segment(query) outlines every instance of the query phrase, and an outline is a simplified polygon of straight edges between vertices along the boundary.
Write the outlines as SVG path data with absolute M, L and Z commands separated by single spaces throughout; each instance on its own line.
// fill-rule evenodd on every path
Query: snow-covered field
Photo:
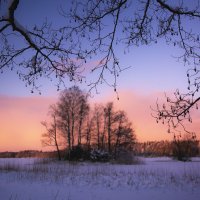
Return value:
M 24 159 L 0 159 L 0 199 L 5 200 L 79 200 L 180 200 L 200 200 L 200 158 L 196 158 L 191 162 L 180 162 L 172 160 L 169 158 L 142 158 L 142 163 L 134 165 L 120 165 L 104 163 L 74 163 L 70 164 L 66 162 L 55 162 L 49 161 L 45 162 L 40 159 Z

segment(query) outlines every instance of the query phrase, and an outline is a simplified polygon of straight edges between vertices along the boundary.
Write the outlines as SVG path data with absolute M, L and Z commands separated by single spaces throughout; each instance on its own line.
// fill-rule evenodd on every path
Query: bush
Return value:
M 70 160 L 79 161 L 84 160 L 88 160 L 90 156 L 88 155 L 90 155 L 89 150 L 85 150 L 85 149 L 78 145 L 76 146 L 74 146 L 71 151 L 70 154 Z
M 105 162 L 109 161 L 111 157 L 108 152 L 104 151 L 105 150 L 93 149 L 90 153 L 90 160 L 96 162 Z

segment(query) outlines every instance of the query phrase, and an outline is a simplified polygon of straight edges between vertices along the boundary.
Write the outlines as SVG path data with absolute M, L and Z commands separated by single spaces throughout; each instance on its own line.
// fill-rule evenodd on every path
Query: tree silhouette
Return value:
M 57 104 L 57 111 L 59 118 L 59 125 L 64 137 L 66 140 L 68 145 L 68 149 L 69 157 L 70 159 L 70 153 L 73 147 L 77 145 L 81 145 L 82 133 L 81 128 L 82 130 L 83 123 L 88 115 L 89 107 L 87 96 L 86 94 L 77 87 L 75 86 L 72 87 L 61 92 L 61 94 L 59 100 Z
M 133 145 L 134 145 L 136 139 L 134 133 L 133 135 L 134 130 L 132 128 L 132 124 L 129 122 L 128 117 L 127 117 L 125 112 L 123 111 L 118 111 L 115 116 L 116 120 L 115 121 L 117 122 L 114 131 L 115 140 L 114 149 L 114 156 L 117 157 L 117 154 L 121 151 L 123 150 L 130 151 L 133 149 Z
M 95 104 L 93 113 L 93 117 L 96 128 L 96 130 L 97 136 L 96 134 L 97 142 L 97 149 L 103 149 L 105 136 L 105 117 L 104 106 L 102 105 Z
M 78 62 L 75 61 L 75 58 L 78 58 L 80 62 L 84 59 L 76 48 L 76 44 L 70 44 L 68 40 L 68 32 L 65 31 L 66 26 L 61 27 L 57 28 L 52 26 L 50 22 L 44 21 L 40 27 L 39 23 L 34 25 L 30 28 L 28 28 L 17 20 L 16 12 L 20 4 L 22 4 L 20 0 L 13 0 L 11 1 L 0 1 L 2 8 L 6 7 L 6 12 L 1 11 L 0 20 L 0 36 L 1 40 L 0 57 L 0 65 L 1 73 L 7 67 L 11 69 L 11 70 L 15 70 L 21 80 L 32 87 L 32 93 L 34 89 L 40 91 L 39 87 L 37 83 L 37 79 L 41 77 L 46 77 L 50 79 L 57 78 L 56 82 L 59 90 L 59 85 L 64 82 L 64 78 L 68 77 L 70 81 L 75 80 L 82 81 L 82 75 L 81 75 Z M 14 42 L 19 40 L 19 43 Z
M 101 74 L 97 82 L 91 84 L 94 88 L 99 82 L 104 81 L 104 74 L 107 69 L 115 76 L 113 87 L 116 91 L 116 80 L 121 70 L 120 59 L 117 57 L 116 48 L 121 42 L 128 48 L 133 46 L 146 45 L 157 42 L 161 38 L 165 39 L 166 43 L 174 46 L 178 46 L 181 50 L 181 54 L 177 59 L 192 67 L 187 74 L 189 84 L 188 89 L 190 91 L 186 94 L 181 94 L 177 100 L 168 102 L 172 105 L 174 102 L 173 110 L 165 112 L 165 114 L 157 107 L 158 114 L 171 121 L 175 118 L 180 122 L 179 118 L 184 117 L 184 113 L 187 113 L 200 99 L 198 96 L 199 86 L 200 88 L 199 75 L 200 44 L 199 37 L 199 31 L 190 25 L 192 23 L 198 23 L 200 19 L 200 12 L 199 1 L 193 1 L 190 5 L 183 1 L 169 2 L 162 0 L 154 0 L 138 1 L 132 2 L 127 0 L 106 1 L 91 1 L 88 3 L 76 2 L 70 16 L 79 24 L 73 30 L 82 32 L 93 45 L 88 52 L 95 52 L 93 53 L 103 52 L 104 55 L 98 65 L 93 69 L 101 69 Z M 112 18 L 112 24 L 106 30 L 106 19 Z M 84 10 L 84 14 L 80 14 L 80 10 Z M 91 31 L 87 32 L 87 27 Z M 131 14 L 129 13 L 129 9 L 131 9 Z M 179 94 L 175 94 L 176 98 Z M 187 101 L 189 97 L 191 101 Z M 177 112 L 173 112 L 175 108 Z M 182 105 L 184 101 L 184 108 Z
M 46 131 L 46 132 L 42 134 L 42 144 L 45 146 L 51 146 L 55 147 L 58 155 L 58 159 L 61 160 L 61 156 L 59 146 L 60 146 L 59 141 L 60 134 L 59 132 L 58 121 L 58 117 L 56 105 L 51 105 L 49 109 L 49 114 L 51 117 L 53 121 L 49 124 L 45 121 L 42 121 L 41 124 L 45 127 Z
M 156 109 L 153 109 L 154 113 L 153 112 L 153 117 L 156 118 L 157 124 L 160 120 L 165 125 L 165 121 L 168 126 L 168 133 L 175 131 L 181 133 L 181 131 L 183 131 L 187 133 L 191 133 L 192 138 L 195 137 L 195 133 L 191 132 L 185 127 L 184 122 L 187 121 L 191 123 L 192 123 L 191 111 L 194 110 L 198 110 L 198 102 L 200 99 L 196 94 L 190 92 L 185 94 L 181 94 L 178 89 L 174 94 L 174 98 L 166 96 L 166 102 L 161 105 L 157 102 L 156 107 Z

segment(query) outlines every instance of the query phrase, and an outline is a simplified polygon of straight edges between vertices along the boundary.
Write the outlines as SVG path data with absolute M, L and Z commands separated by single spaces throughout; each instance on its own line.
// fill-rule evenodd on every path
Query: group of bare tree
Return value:
M 49 109 L 50 117 L 51 122 L 42 122 L 42 123 L 46 129 L 45 133 L 42 136 L 42 142 L 44 145 L 53 146 L 56 148 L 58 154 L 58 158 L 61 159 L 60 148 L 66 149 L 67 153 L 65 156 L 70 159 L 73 159 L 74 155 L 74 152 L 80 150 L 79 154 L 81 154 L 82 149 L 88 153 L 93 149 L 103 151 L 113 158 L 116 158 L 120 151 L 132 151 L 135 140 L 136 140 L 135 133 L 130 122 L 129 121 L 125 112 L 120 110 L 115 111 L 113 103 L 110 102 L 105 105 L 95 105 L 92 110 L 89 104 L 87 94 L 81 91 L 78 87 L 74 86 L 61 92 L 57 104 L 51 105 Z

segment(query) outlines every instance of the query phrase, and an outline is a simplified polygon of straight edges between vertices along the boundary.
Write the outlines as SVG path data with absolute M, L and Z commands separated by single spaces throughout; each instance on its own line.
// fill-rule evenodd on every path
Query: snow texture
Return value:
M 180 200 L 200 200 L 200 159 L 196 158 L 191 162 L 183 162 L 175 161 L 170 158 L 139 158 L 143 160 L 140 164 L 130 165 L 120 165 L 105 163 L 74 163 L 60 162 L 38 159 L 0 159 L 0 199 L 6 200 L 8 199 L 27 200 L 25 199 L 34 200 L 34 199 L 41 200 L 45 199 L 52 200 L 94 200 L 134 200 Z

